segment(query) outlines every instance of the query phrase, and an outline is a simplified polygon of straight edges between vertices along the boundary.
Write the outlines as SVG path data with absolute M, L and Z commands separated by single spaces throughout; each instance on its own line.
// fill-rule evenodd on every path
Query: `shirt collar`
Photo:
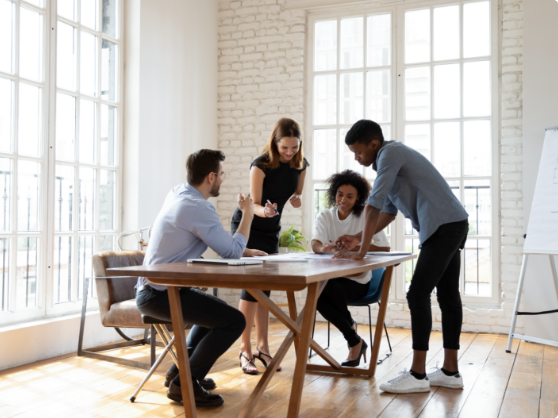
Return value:
M 205 200 L 205 199 L 197 189 L 193 186 L 187 183 L 183 183 L 185 184 L 185 194 L 191 194 L 199 197 Z
M 392 140 L 389 141 L 384 141 L 379 151 L 378 152 L 376 160 L 373 164 L 372 162 L 372 167 L 374 171 L 377 171 L 377 163 L 380 154 L 386 145 L 396 142 Z

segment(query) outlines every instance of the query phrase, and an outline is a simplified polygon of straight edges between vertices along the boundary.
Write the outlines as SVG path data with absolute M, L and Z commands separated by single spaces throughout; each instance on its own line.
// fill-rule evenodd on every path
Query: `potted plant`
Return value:
M 293 225 L 290 229 L 286 231 L 280 236 L 279 243 L 279 253 L 286 253 L 292 251 L 300 251 L 304 252 L 308 250 L 301 244 L 302 240 L 308 241 L 299 231 L 295 230 Z

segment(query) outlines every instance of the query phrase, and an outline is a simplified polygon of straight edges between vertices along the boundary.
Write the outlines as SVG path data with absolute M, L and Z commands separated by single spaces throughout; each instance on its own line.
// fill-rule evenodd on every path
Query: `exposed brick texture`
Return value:
M 226 229 L 230 229 L 230 218 L 235 208 L 235 194 L 249 190 L 249 165 L 262 149 L 276 120 L 283 116 L 291 117 L 304 124 L 305 43 L 307 31 L 306 12 L 302 10 L 283 10 L 284 0 L 262 0 L 232 1 L 224 0 L 220 2 L 219 23 L 219 92 L 218 102 L 219 146 L 226 154 L 225 170 L 229 175 L 218 199 L 217 208 Z M 501 0 L 502 31 L 501 36 L 501 84 L 500 171 L 501 256 L 499 277 L 493 277 L 501 283 L 501 307 L 496 309 L 464 309 L 463 331 L 508 333 L 516 292 L 523 244 L 522 179 L 522 74 L 523 0 Z M 408 305 L 393 303 L 389 307 L 386 321 L 389 326 L 410 328 L 410 316 Z M 284 226 L 294 225 L 300 228 L 302 221 L 302 211 L 293 209 L 288 203 L 282 222 Z M 224 289 L 220 294 L 231 305 L 238 306 L 239 291 Z M 357 322 L 368 323 L 368 308 L 352 308 Z M 433 307 L 434 330 L 441 330 L 441 315 L 438 307 Z M 278 302 L 286 303 L 286 296 L 275 291 L 271 297 Z M 523 321 L 519 317 L 517 331 L 522 333 Z M 377 305 L 372 310 L 372 323 L 377 316 Z M 298 297 L 300 306 L 305 296 L 301 293 Z

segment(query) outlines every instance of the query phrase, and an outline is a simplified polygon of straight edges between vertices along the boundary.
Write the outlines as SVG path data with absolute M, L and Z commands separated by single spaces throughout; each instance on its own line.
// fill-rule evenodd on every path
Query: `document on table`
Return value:
M 391 252 L 371 251 L 372 252 L 367 252 L 367 257 L 368 255 L 379 256 L 395 256 L 410 255 L 413 253 L 409 252 L 396 252 L 398 251 Z

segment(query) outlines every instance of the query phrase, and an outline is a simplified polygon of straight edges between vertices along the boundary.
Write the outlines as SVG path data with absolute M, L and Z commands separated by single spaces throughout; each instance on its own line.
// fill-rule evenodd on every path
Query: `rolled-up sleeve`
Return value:
M 203 241 L 214 251 L 223 258 L 228 259 L 237 259 L 241 257 L 246 247 L 247 243 L 246 239 L 243 234 L 236 233 L 232 236 L 224 229 L 215 210 L 212 205 L 205 212 L 205 216 L 196 220 L 196 224 L 192 226 L 192 230 L 197 237 Z
M 380 151 L 377 164 L 377 177 L 374 182 L 371 194 L 366 202 L 369 205 L 381 210 L 383 210 L 385 202 L 396 180 L 396 178 L 403 164 L 403 160 L 398 151 L 388 148 Z
M 389 198 L 390 197 L 386 197 L 383 207 L 381 211 L 388 214 L 397 215 L 398 211 L 397 207 L 395 206 Z

